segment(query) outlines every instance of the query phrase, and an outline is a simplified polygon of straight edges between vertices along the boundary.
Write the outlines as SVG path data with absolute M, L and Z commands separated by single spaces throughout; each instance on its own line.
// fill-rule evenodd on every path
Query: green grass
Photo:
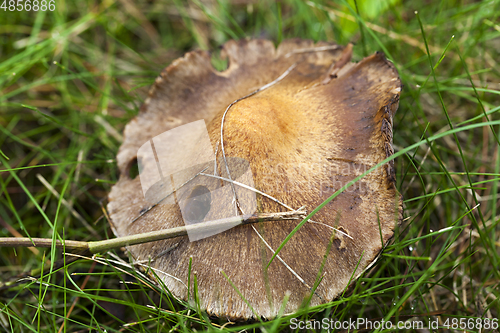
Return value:
M 178 301 L 128 264 L 129 260 L 119 249 L 94 258 L 76 260 L 56 249 L 0 248 L 0 331 L 25 332 L 118 332 L 156 332 L 217 330 L 224 324 L 223 331 L 260 331 L 262 325 L 269 332 L 288 331 L 291 319 L 306 320 L 332 318 L 343 321 L 356 318 L 433 321 L 439 318 L 441 326 L 453 318 L 493 319 L 499 317 L 500 217 L 500 114 L 500 1 L 387 1 L 387 6 L 374 8 L 363 1 L 353 3 L 288 0 L 283 2 L 218 0 L 183 2 L 55 0 L 55 12 L 11 12 L 0 9 L 0 205 L 1 237 L 22 236 L 89 241 L 113 237 L 103 212 L 107 193 L 119 177 L 115 161 L 124 125 L 137 114 L 157 74 L 173 60 L 192 49 L 216 50 L 227 40 L 248 37 L 269 38 L 277 43 L 291 37 L 333 41 L 343 44 L 354 40 L 354 61 L 376 51 L 383 51 L 398 69 L 404 85 L 394 131 L 398 188 L 405 198 L 405 220 L 375 266 L 336 301 L 263 323 L 227 323 L 224 319 L 209 318 L 197 308 Z M 224 66 L 215 55 L 214 65 Z M 73 207 L 78 217 L 68 208 Z

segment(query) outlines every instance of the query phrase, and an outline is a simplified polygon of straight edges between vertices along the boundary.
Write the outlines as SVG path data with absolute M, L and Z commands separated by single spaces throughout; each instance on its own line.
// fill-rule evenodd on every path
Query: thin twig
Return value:
M 38 238 L 18 237 L 0 237 L 0 247 L 37 247 L 48 248 L 52 247 L 53 240 L 50 238 Z M 64 243 L 59 240 L 56 240 L 55 243 L 56 248 L 64 248 L 67 250 L 88 250 L 90 242 L 68 240 L 64 241 Z
M 218 176 L 202 173 L 200 173 L 200 175 L 210 177 L 229 182 L 232 184 L 242 187 L 255 192 L 270 199 L 283 206 L 291 211 L 296 211 L 296 210 L 287 205 L 271 196 L 265 193 L 245 184 L 226 178 Z
M 0 219 L 0 225 L 4 228 L 8 230 L 11 234 L 17 238 L 23 238 L 23 235 L 1 218 Z M 39 250 L 34 247 L 28 247 L 28 248 L 33 254 L 37 255 L 41 252 Z
M 143 211 L 136 217 L 130 222 L 130 224 L 134 223 L 136 221 L 155 207 L 171 195 L 176 191 L 184 186 L 190 182 L 205 171 L 209 167 L 206 167 L 191 178 L 179 186 L 179 188 L 175 189 L 157 202 Z
M 219 147 L 219 143 L 220 143 L 218 140 L 216 147 L 215 153 L 214 166 L 214 176 L 218 175 L 217 174 L 217 156 Z
M 155 273 L 159 273 L 158 272 L 170 277 L 171 278 L 181 283 L 188 289 L 187 285 L 180 279 L 159 269 L 157 268 L 155 268 L 149 265 L 146 265 L 140 262 L 134 262 L 134 264 L 138 265 L 146 269 L 150 269 L 154 271 Z
M 211 230 L 215 227 L 220 228 L 227 226 L 233 227 L 235 222 L 241 221 L 242 224 L 254 223 L 268 221 L 281 221 L 295 218 L 298 219 L 305 216 L 304 211 L 293 211 L 295 212 L 273 213 L 263 213 L 240 216 L 234 216 L 213 221 L 203 222 L 190 225 L 155 231 L 139 234 L 131 235 L 103 241 L 89 242 L 89 250 L 93 253 L 99 253 L 114 248 L 131 245 L 177 237 L 188 235 L 188 233 L 197 232 L 202 232 Z
M 93 261 L 105 266 L 111 266 L 116 270 L 123 273 L 135 278 L 142 282 L 152 290 L 156 290 L 155 289 L 152 282 L 150 278 L 144 274 L 139 270 L 135 270 L 132 265 L 118 258 L 117 260 L 108 259 L 94 255 L 91 257 L 79 254 L 65 253 L 65 255 L 71 257 L 73 261 L 79 259 L 81 259 Z M 109 253 L 110 256 L 116 258 L 112 253 Z M 134 274 L 132 274 L 130 270 L 134 271 Z M 75 273 L 70 274 L 75 276 Z
M 336 232 L 337 232 L 351 239 L 352 240 L 354 240 L 354 238 L 348 234 L 336 228 L 324 223 L 310 220 L 307 221 L 309 222 L 322 225 L 326 227 L 330 228 Z
M 210 177 L 229 182 L 233 184 L 247 189 L 255 192 L 272 200 L 286 208 L 290 210 L 291 211 L 299 211 L 306 206 L 303 206 L 300 208 L 296 210 L 282 202 L 271 196 L 265 193 L 245 184 L 232 180 L 223 177 L 202 173 L 200 173 L 200 175 Z M 328 227 L 345 236 L 353 240 L 353 237 L 342 231 L 336 228 L 331 226 L 324 223 L 311 220 L 308 220 L 308 222 L 319 224 Z
M 96 115 L 94 118 L 94 120 L 104 128 L 109 135 L 113 137 L 119 142 L 123 142 L 123 136 L 112 126 L 102 117 L 100 115 Z
M 292 64 L 283 74 L 273 81 L 261 87 L 247 95 L 237 99 L 230 104 L 226 109 L 222 117 L 221 124 L 221 137 L 220 141 L 221 145 L 221 149 L 226 169 L 227 174 L 229 179 L 232 180 L 226 158 L 224 146 L 223 132 L 224 128 L 224 124 L 225 118 L 230 108 L 235 104 L 242 100 L 252 96 L 270 87 L 284 79 L 297 65 L 297 63 Z M 233 201 L 236 205 L 236 215 L 238 215 L 238 208 L 240 208 L 238 202 L 233 182 L 231 185 L 233 192 Z
M 303 284 L 310 290 L 312 291 L 312 288 L 307 284 L 303 278 L 299 275 L 278 255 L 276 255 L 276 257 L 293 275 Z M 253 225 L 251 226 L 255 232 L 261 240 L 272 253 L 275 254 L 275 252 L 273 249 L 265 240 L 256 229 Z M 315 292 L 314 293 L 314 294 L 323 300 L 323 299 L 320 295 Z
M 74 217 L 82 223 L 89 232 L 97 238 L 100 238 L 100 236 L 90 225 L 72 206 L 68 201 L 63 198 L 60 197 L 60 195 L 51 185 L 41 174 L 36 174 L 36 175 L 39 180 L 56 198 L 61 200 L 61 202 L 70 212 Z
M 94 241 L 88 242 L 68 240 L 63 242 L 56 240 L 55 244 L 56 248 L 63 248 L 69 251 L 83 251 L 87 250 L 94 254 L 107 251 L 115 248 L 178 237 L 185 236 L 192 232 L 200 232 L 212 230 L 215 227 L 219 228 L 227 226 L 233 227 L 235 222 L 241 222 L 241 224 L 248 224 L 261 222 L 280 221 L 284 221 L 292 219 L 303 219 L 306 215 L 306 211 L 302 211 L 250 214 L 242 216 L 235 216 L 223 219 L 161 230 L 115 238 L 101 241 Z M 38 247 L 52 247 L 53 239 L 35 238 L 2 237 L 0 240 L 0 247 L 27 247 L 31 246 Z

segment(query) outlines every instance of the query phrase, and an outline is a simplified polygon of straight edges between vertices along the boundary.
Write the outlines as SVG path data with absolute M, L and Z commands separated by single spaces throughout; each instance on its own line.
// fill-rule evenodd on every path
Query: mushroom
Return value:
M 237 215 L 282 212 L 304 206 L 309 213 L 348 182 L 393 154 L 392 139 L 393 116 L 398 107 L 401 84 L 396 68 L 379 52 L 356 63 L 350 62 L 352 47 L 294 39 L 283 41 L 277 48 L 268 40 L 229 41 L 223 46 L 221 54 L 229 59 L 228 69 L 220 72 L 212 67 L 209 52 L 194 51 L 173 62 L 158 77 L 137 117 L 127 124 L 117 158 L 121 176 L 110 192 L 108 207 L 112 228 L 117 237 L 181 226 L 185 224 Z M 285 313 L 295 312 L 306 303 L 311 306 L 331 301 L 374 262 L 402 219 L 402 200 L 396 189 L 393 161 L 367 175 L 341 193 L 320 210 L 292 236 L 268 267 L 269 261 L 278 247 L 301 220 L 274 221 L 252 225 L 237 225 L 224 231 L 218 230 L 208 237 L 182 237 L 126 247 L 135 261 L 150 267 L 174 296 L 185 300 L 193 297 L 195 274 L 199 304 L 208 314 L 236 320 L 260 317 L 268 319 L 275 317 L 283 305 Z M 207 128 L 192 135 L 193 131 L 184 130 L 176 142 L 173 137 L 160 143 L 170 150 L 165 163 L 178 166 L 162 176 L 166 182 L 158 182 L 162 187 L 177 173 L 187 186 L 172 189 L 169 201 L 156 205 L 151 203 L 168 195 L 166 190 L 151 185 L 149 193 L 140 189 L 142 174 L 131 180 L 128 170 L 137 162 L 144 171 L 156 161 L 152 157 L 138 154 L 153 138 L 185 126 L 204 123 Z M 247 188 L 237 185 L 236 179 L 242 179 Z M 225 196 L 215 192 L 226 188 Z M 203 175 L 216 174 L 218 178 Z

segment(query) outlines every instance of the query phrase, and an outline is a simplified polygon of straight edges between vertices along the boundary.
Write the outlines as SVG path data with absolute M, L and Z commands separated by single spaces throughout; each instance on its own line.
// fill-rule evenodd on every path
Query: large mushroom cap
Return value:
M 392 118 L 398 106 L 401 83 L 395 67 L 379 52 L 356 63 L 350 63 L 350 48 L 302 40 L 286 40 L 276 49 L 270 40 L 244 40 L 226 42 L 222 50 L 229 60 L 228 69 L 220 73 L 212 67 L 209 52 L 194 51 L 175 61 L 160 74 L 138 116 L 126 126 L 124 140 L 117 157 L 121 177 L 110 193 L 108 209 L 115 234 L 121 236 L 181 226 L 184 222 L 180 195 L 167 203 L 158 205 L 137 219 L 152 204 L 143 192 L 140 176 L 130 180 L 128 169 L 136 162 L 139 149 L 152 138 L 172 129 L 201 120 L 205 122 L 210 143 L 208 151 L 217 155 L 217 164 L 208 171 L 228 178 L 221 148 L 221 125 L 223 121 L 223 145 L 231 178 L 235 179 L 249 168 L 253 187 L 294 209 L 304 206 L 309 213 L 342 186 L 392 154 Z M 401 199 L 395 187 L 395 175 L 392 162 L 366 176 L 331 201 L 312 218 L 317 223 L 307 222 L 278 253 L 282 261 L 276 259 L 265 269 L 273 253 L 263 242 L 260 235 L 274 251 L 301 220 L 258 223 L 255 227 L 242 225 L 196 241 L 183 237 L 127 247 L 135 260 L 149 263 L 174 296 L 184 299 L 188 298 L 188 273 L 196 275 L 199 303 L 209 314 L 234 319 L 245 319 L 257 316 L 271 318 L 277 315 L 286 295 L 290 293 L 284 312 L 295 312 L 308 298 L 311 306 L 331 301 L 344 290 L 352 276 L 356 277 L 370 265 L 393 234 L 394 228 L 401 218 Z M 225 188 L 229 184 L 218 180 L 208 185 L 191 184 L 183 198 L 197 196 L 198 213 L 192 216 L 220 216 L 220 211 L 235 210 L 220 198 L 210 186 Z M 195 153 L 199 147 L 188 153 L 182 143 L 169 141 L 164 144 L 170 148 L 169 162 L 195 166 L 206 161 Z M 236 186 L 240 200 L 254 197 L 257 212 L 281 212 L 289 210 L 263 195 Z M 232 105 L 223 119 L 226 110 L 231 103 L 275 80 L 293 65 L 297 64 L 279 82 Z M 314 293 L 310 290 L 319 277 L 323 278 Z M 226 274 L 238 291 L 233 288 L 222 272 Z M 197 173 L 193 166 L 188 173 Z M 143 166 L 149 163 L 139 158 Z

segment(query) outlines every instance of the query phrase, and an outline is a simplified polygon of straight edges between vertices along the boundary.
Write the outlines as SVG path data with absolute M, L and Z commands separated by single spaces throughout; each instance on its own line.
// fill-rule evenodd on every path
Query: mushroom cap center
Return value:
M 301 115 L 293 106 L 277 96 L 262 93 L 258 96 L 252 96 L 238 102 L 231 107 L 226 117 L 224 125 L 224 138 L 254 148 L 260 147 L 266 150 L 271 149 L 276 152 L 284 152 L 290 149 L 290 145 L 294 145 L 299 132 L 299 125 L 301 121 Z

